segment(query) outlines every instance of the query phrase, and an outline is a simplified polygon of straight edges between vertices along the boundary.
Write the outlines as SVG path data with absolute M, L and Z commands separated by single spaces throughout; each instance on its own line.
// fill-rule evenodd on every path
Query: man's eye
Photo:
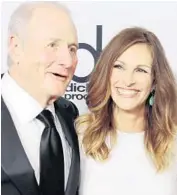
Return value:
M 76 53 L 77 51 L 78 50 L 74 47 L 70 47 L 70 52 L 72 53 Z
M 50 43 L 49 46 L 53 48 L 54 47 L 56 46 L 56 43 Z

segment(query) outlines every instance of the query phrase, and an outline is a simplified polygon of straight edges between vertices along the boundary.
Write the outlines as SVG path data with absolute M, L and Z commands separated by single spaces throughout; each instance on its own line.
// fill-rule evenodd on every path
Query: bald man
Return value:
M 2 95 L 1 100 L 2 138 L 2 195 L 76 195 L 79 182 L 79 154 L 77 138 L 73 123 L 78 114 L 78 110 L 73 103 L 62 98 L 68 85 L 72 78 L 77 64 L 77 55 L 78 43 L 76 29 L 68 11 L 65 7 L 57 3 L 47 2 L 28 2 L 20 5 L 12 15 L 9 25 L 8 40 L 8 49 L 9 69 L 2 77 Z

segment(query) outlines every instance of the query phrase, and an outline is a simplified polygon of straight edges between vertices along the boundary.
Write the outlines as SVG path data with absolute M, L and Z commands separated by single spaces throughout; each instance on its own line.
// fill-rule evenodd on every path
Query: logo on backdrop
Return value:
M 90 77 L 91 71 L 89 74 L 83 77 L 83 76 L 74 75 L 71 83 L 68 87 L 66 91 L 65 98 L 71 100 L 81 100 L 86 98 L 87 94 L 87 90 L 89 75 Z M 92 56 L 94 61 L 94 65 L 95 65 L 102 50 L 102 25 L 97 25 L 96 28 L 96 48 L 87 43 L 79 43 L 79 49 L 83 49 L 89 52 Z

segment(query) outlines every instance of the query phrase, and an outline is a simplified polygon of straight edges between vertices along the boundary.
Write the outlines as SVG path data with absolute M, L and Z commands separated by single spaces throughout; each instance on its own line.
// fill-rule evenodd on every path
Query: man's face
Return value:
M 18 66 L 18 70 L 20 70 L 20 76 L 23 77 L 24 86 L 27 86 L 27 93 L 29 88 L 30 93 L 38 94 L 55 99 L 56 98 L 63 95 L 67 87 L 73 76 L 76 67 L 77 61 L 77 37 L 75 29 L 67 14 L 63 11 L 56 8 L 42 7 L 44 8 L 38 8 L 33 14 L 27 26 L 27 30 L 23 43 L 22 49 L 20 56 L 20 62 Z

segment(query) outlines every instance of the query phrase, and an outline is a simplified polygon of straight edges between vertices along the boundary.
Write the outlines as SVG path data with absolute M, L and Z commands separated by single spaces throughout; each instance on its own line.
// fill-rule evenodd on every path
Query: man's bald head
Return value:
M 72 22 L 73 23 L 69 10 L 63 5 L 57 2 L 51 2 L 47 1 L 41 2 L 36 1 L 34 2 L 26 2 L 21 4 L 14 12 L 11 16 L 8 28 L 8 35 L 10 36 L 13 34 L 20 36 L 21 38 L 25 36 L 25 33 L 26 27 L 28 24 L 31 18 L 35 14 L 40 10 L 46 10 L 46 14 L 47 12 L 47 10 L 56 9 L 57 9 L 63 13 L 65 13 Z M 74 27 L 74 24 L 73 25 Z

